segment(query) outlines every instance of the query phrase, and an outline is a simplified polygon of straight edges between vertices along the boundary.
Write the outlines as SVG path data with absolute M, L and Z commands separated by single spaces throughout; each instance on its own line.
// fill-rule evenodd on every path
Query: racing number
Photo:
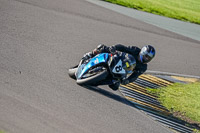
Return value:
M 98 57 L 97 59 L 96 57 L 95 64 L 99 63 Z
M 115 67 L 115 71 L 118 72 L 122 71 L 122 66 L 118 65 L 120 66 L 117 66 Z
M 122 66 L 122 61 L 120 59 L 119 61 L 115 67 L 114 67 L 112 72 L 114 73 L 121 74 L 125 74 L 126 73 Z

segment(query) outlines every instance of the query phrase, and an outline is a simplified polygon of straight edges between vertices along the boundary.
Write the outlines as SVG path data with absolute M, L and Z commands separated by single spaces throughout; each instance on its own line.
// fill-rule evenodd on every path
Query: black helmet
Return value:
M 132 73 L 134 68 L 135 68 L 136 64 L 136 60 L 135 59 L 132 55 L 128 54 L 126 54 L 124 59 L 123 62 L 123 67 L 122 65 L 123 68 L 126 72 L 128 74 Z
M 139 61 L 142 63 L 148 63 L 149 62 L 154 58 L 155 54 L 155 50 L 153 46 L 149 45 L 145 46 L 141 49 L 141 50 L 139 54 Z

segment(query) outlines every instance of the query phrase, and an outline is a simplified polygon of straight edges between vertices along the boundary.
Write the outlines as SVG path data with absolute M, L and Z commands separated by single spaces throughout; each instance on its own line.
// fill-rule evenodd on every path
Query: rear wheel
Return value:
M 103 70 L 99 72 L 94 74 L 94 72 L 92 76 L 88 76 L 87 78 L 81 79 L 77 79 L 77 82 L 76 80 L 77 84 L 82 85 L 97 85 L 99 81 L 101 81 L 105 79 L 108 75 L 108 73 L 106 69 L 103 69 Z
M 78 68 L 78 65 L 77 65 L 73 67 L 68 70 L 68 73 L 71 78 L 76 79 L 76 78 L 75 74 Z

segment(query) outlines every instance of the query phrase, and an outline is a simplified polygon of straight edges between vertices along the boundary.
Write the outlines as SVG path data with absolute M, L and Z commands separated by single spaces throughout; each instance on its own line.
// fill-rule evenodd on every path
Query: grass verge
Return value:
M 200 0 L 103 0 L 105 1 L 124 6 L 131 8 L 133 8 L 147 12 L 153 13 L 155 14 L 164 16 L 181 20 L 186 21 L 192 22 L 193 23 L 200 24 Z
M 158 98 L 158 99 L 162 105 L 166 107 L 173 115 L 192 124 L 195 124 L 199 126 L 200 128 L 200 82 L 194 82 L 196 83 L 184 84 L 176 83 L 173 85 L 167 87 L 156 89 L 147 89 L 149 92 L 159 97 Z

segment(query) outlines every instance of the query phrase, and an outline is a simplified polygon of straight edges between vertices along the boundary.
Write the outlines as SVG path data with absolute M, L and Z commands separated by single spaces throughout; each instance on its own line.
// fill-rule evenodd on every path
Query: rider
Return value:
M 136 61 L 136 65 L 133 72 L 131 69 L 132 73 L 127 79 L 124 79 L 121 81 L 121 84 L 125 85 L 136 80 L 137 79 L 139 75 L 143 74 L 147 69 L 147 63 L 149 62 L 154 58 L 155 54 L 155 50 L 153 46 L 149 45 L 147 45 L 141 48 L 141 49 L 135 46 L 129 46 L 127 47 L 121 44 L 117 44 L 109 47 L 104 45 L 105 44 L 101 44 L 91 52 L 86 53 L 83 57 L 83 59 L 88 59 L 93 57 L 100 53 L 114 53 L 117 51 L 125 52 L 126 53 L 130 54 L 134 57 Z M 110 85 L 108 86 L 114 90 L 117 90 L 120 84 L 119 82 L 117 82 Z M 130 65 L 129 68 L 131 68 Z

